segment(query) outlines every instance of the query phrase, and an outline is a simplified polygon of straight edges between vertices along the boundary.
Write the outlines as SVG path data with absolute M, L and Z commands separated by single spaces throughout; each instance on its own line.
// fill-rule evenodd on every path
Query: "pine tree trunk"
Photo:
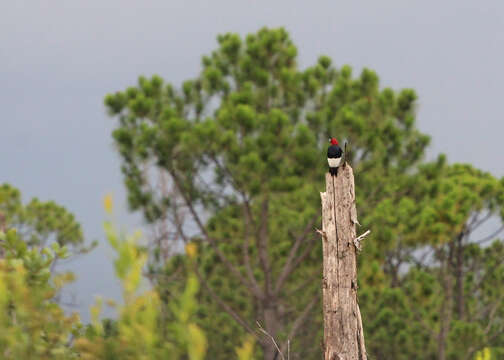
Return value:
M 457 319 L 462 321 L 464 318 L 465 307 L 464 284 L 464 246 L 463 241 L 465 233 L 463 232 L 460 233 L 456 240 L 456 256 L 455 272 L 456 284 L 456 294 L 455 299 L 456 303 Z
M 356 260 L 357 252 L 355 223 L 357 223 L 353 169 L 347 165 L 340 168 L 336 177 L 326 174 L 326 192 L 321 194 L 322 203 L 323 231 L 323 305 L 324 327 L 324 360 L 367 360 L 365 348 L 361 316 L 357 300 L 357 271 Z
M 271 304 L 265 304 L 265 307 L 263 311 L 264 315 L 264 322 L 265 328 L 269 335 L 273 337 L 273 339 L 277 339 L 277 332 L 279 324 L 279 320 L 274 306 L 270 303 Z M 264 360 L 273 360 L 277 359 L 277 350 L 273 342 L 267 339 L 263 347 L 263 356 Z
M 450 331 L 450 327 L 452 319 L 453 297 L 453 287 L 452 270 L 450 266 L 453 261 L 453 243 L 450 243 L 446 254 L 445 249 L 441 248 L 438 252 L 438 257 L 440 262 L 441 280 L 443 291 L 443 299 L 439 315 L 440 317 L 440 327 L 437 341 L 438 343 L 438 360 L 446 360 L 446 353 L 448 336 Z
M 271 341 L 267 341 L 269 342 L 262 344 L 263 358 L 266 360 L 276 360 L 277 358 L 277 352 L 276 348 L 272 342 Z

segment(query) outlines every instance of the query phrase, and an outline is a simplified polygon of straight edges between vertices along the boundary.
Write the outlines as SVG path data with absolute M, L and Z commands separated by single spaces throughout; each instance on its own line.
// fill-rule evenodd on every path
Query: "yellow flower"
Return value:
M 110 193 L 106 195 L 103 200 L 103 205 L 106 212 L 110 215 L 112 214 L 113 208 L 113 199 L 111 194 Z
M 187 243 L 185 247 L 186 253 L 190 258 L 194 258 L 196 256 L 197 252 L 197 245 L 194 243 Z

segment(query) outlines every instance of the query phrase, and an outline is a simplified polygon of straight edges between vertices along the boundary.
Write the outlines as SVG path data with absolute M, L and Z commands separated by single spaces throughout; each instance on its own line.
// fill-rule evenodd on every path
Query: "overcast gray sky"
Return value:
M 79 308 L 85 320 L 96 293 L 115 298 L 120 296 L 111 265 L 112 253 L 104 244 L 102 198 L 108 192 L 114 192 L 120 220 L 130 229 L 140 225 L 139 217 L 127 215 L 118 158 L 113 150 L 110 135 L 114 122 L 105 115 L 102 100 L 105 94 L 135 83 L 138 76 L 157 74 L 176 84 L 199 73 L 201 56 L 216 47 L 216 34 L 232 31 L 244 34 L 257 31 L 262 26 L 276 27 L 284 25 L 299 48 L 299 61 L 302 67 L 313 63 L 320 54 L 331 55 L 336 65 L 349 64 L 358 70 L 365 66 L 378 71 L 382 85 L 396 88 L 413 87 L 418 93 L 418 127 L 433 137 L 429 158 L 443 151 L 452 162 L 469 162 L 497 176 L 504 176 L 504 153 L 501 142 L 504 126 L 502 115 L 502 99 L 504 89 L 504 0 L 436 0 L 299 1 L 291 0 L 162 1 L 100 0 L 72 1 L 64 0 L 34 1 L 2 1 L 0 13 L 0 183 L 8 182 L 20 189 L 26 199 L 36 196 L 43 200 L 55 200 L 74 212 L 82 224 L 87 238 L 100 240 L 101 246 L 91 254 L 75 261 L 69 267 L 77 273 L 79 279 L 72 289 L 79 298 Z

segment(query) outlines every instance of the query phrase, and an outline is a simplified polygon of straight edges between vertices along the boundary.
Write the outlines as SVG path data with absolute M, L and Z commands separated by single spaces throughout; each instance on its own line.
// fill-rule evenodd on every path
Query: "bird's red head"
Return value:
M 331 138 L 330 141 L 332 145 L 337 145 L 339 144 L 336 138 Z

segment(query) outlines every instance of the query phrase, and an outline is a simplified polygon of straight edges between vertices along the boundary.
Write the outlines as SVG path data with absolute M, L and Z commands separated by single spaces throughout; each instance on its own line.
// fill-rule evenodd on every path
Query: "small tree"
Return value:
M 66 247 L 60 247 L 58 243 L 53 243 L 51 247 L 41 249 L 35 248 L 29 249 L 26 244 L 18 235 L 16 229 L 12 228 L 4 232 L 0 230 L 0 247 L 3 251 L 4 258 L 0 259 L 0 358 L 10 360 L 24 359 L 29 360 L 65 360 L 78 358 L 76 352 L 68 345 L 70 340 L 78 331 L 79 318 L 77 314 L 66 316 L 63 310 L 51 300 L 64 284 L 74 279 L 71 273 L 61 274 L 51 278 L 50 268 L 57 259 L 63 259 L 67 257 Z

